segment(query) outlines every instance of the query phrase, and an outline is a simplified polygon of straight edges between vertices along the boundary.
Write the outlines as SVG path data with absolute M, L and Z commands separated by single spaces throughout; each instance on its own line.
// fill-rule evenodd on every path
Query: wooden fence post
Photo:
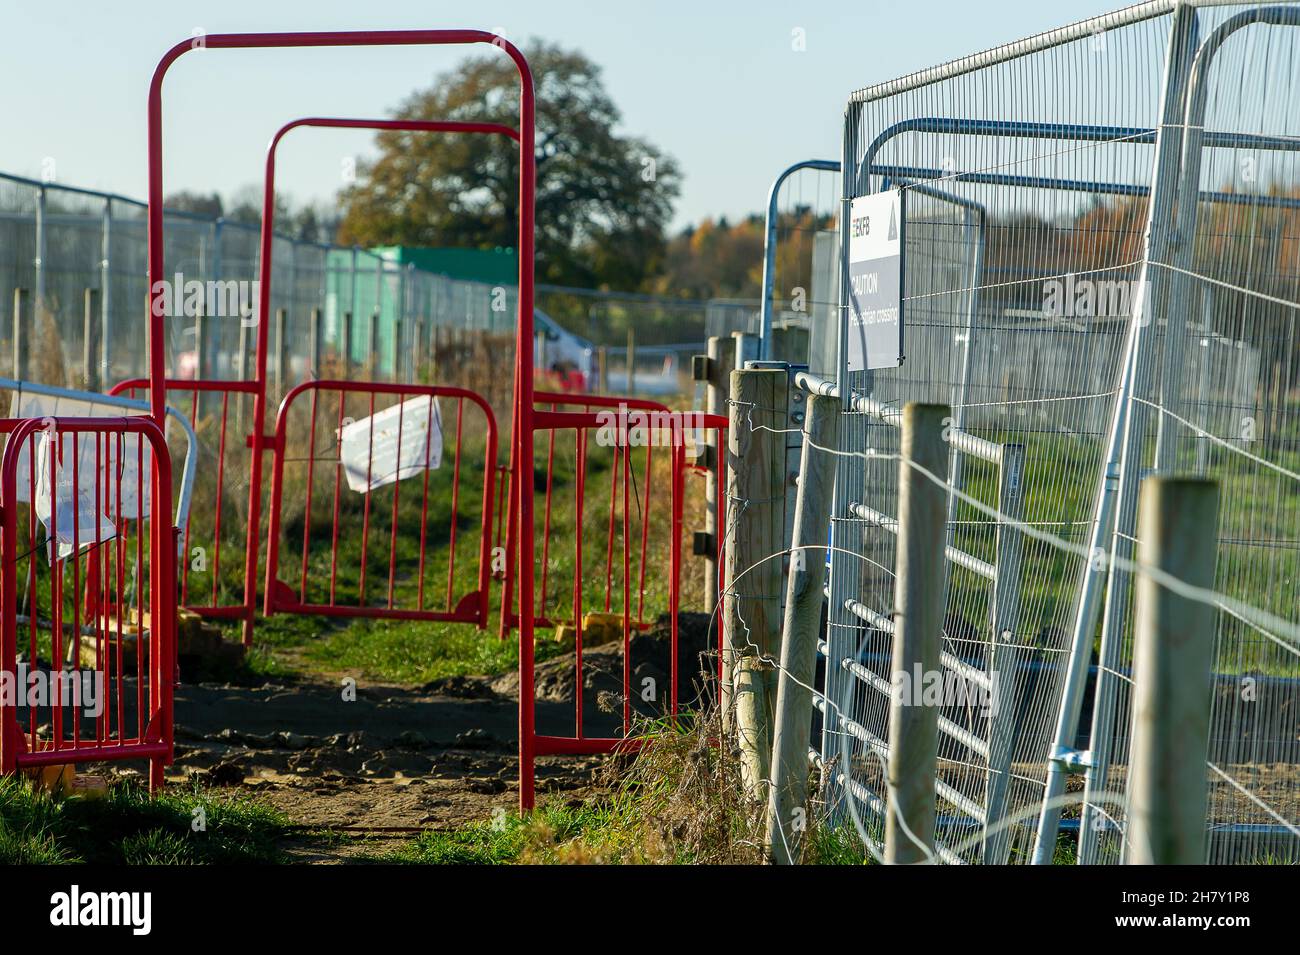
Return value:
M 12 374 L 15 379 L 24 380 L 27 372 L 28 356 L 28 343 L 30 338 L 28 325 L 35 325 L 31 315 L 30 303 L 31 299 L 30 290 L 22 288 L 15 288 L 13 300 L 12 321 Z
M 311 324 L 310 335 L 310 349 L 309 353 L 311 362 L 310 377 L 317 379 L 322 377 L 321 368 L 322 360 L 324 327 L 323 322 L 323 309 L 316 307 L 311 310 L 310 317 Z
M 275 312 L 276 354 L 276 393 L 279 398 L 283 398 L 290 384 L 289 366 L 290 352 L 288 333 L 288 316 L 287 309 L 281 308 Z
M 895 610 L 889 727 L 888 794 L 885 859 L 888 864 L 912 864 L 928 860 L 934 849 L 935 809 L 935 779 L 939 706 L 926 704 L 923 683 L 937 675 L 942 678 L 940 655 L 944 603 L 946 511 L 946 488 L 916 470 L 914 463 L 944 481 L 948 474 L 948 448 L 944 438 L 945 421 L 951 415 L 947 405 L 908 403 L 903 412 L 898 503 L 899 517 L 895 588 Z
M 824 600 L 825 557 L 835 471 L 834 455 L 823 449 L 837 447 L 841 405 L 838 398 L 815 396 L 808 401 L 794 515 L 792 545 L 782 633 L 772 757 L 773 784 L 768 805 L 765 842 L 769 858 L 780 865 L 797 863 L 807 820 L 803 816 L 807 796 L 808 760 L 817 651 Z
M 751 795 L 766 802 L 765 781 L 770 778 L 771 730 L 777 685 L 775 668 L 779 658 L 781 564 L 779 553 L 783 548 L 784 496 L 780 489 L 784 465 L 784 430 L 788 380 L 785 370 L 732 371 L 727 464 L 727 525 L 722 702 L 724 731 L 736 733 L 741 753 L 742 776 Z
M 1207 757 L 1216 612 L 1212 605 L 1176 594 L 1147 575 L 1139 574 L 1135 586 L 1135 632 L 1131 762 L 1129 784 L 1128 863 L 1133 864 L 1202 864 L 1205 858 Z M 1219 491 L 1214 481 L 1153 477 L 1142 482 L 1139 509 L 1139 563 L 1162 570 L 1184 582 L 1204 589 L 1214 586 Z
M 101 319 L 99 303 L 100 294 L 97 288 L 85 288 L 83 299 L 83 352 L 82 356 L 83 372 L 83 385 L 87 390 L 96 391 L 100 390 L 99 361 Z
M 709 435 L 704 451 L 706 471 L 705 480 L 705 523 L 703 533 L 697 534 L 693 554 L 702 557 L 704 564 L 704 609 L 711 614 L 718 607 L 719 591 L 718 545 L 721 530 L 718 526 L 718 499 L 723 467 L 721 450 L 718 446 L 716 432 Z M 706 354 L 694 356 L 692 370 L 694 380 L 705 383 L 705 410 L 707 414 L 723 416 L 728 414 L 727 407 L 731 373 L 735 366 L 735 339 L 728 337 L 711 336 L 707 341 Z

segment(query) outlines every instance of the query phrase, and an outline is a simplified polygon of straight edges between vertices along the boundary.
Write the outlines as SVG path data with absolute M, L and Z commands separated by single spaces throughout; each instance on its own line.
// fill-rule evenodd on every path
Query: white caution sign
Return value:
M 443 444 L 439 407 L 435 398 L 424 394 L 344 426 L 339 435 L 340 458 L 350 491 L 364 493 L 440 467 Z
M 92 461 L 88 470 L 78 465 L 74 478 L 73 455 L 73 434 L 61 433 L 56 441 L 49 432 L 41 432 L 37 442 L 34 511 L 45 529 L 49 561 L 54 562 L 56 545 L 58 559 L 65 559 L 96 544 L 111 540 L 117 535 L 116 527 L 99 508 L 104 502 L 96 499 L 95 472 Z
M 849 237 L 849 306 L 847 337 L 848 371 L 896 367 L 903 361 L 903 303 L 904 193 L 900 189 L 853 199 L 850 206 Z
M 99 491 L 103 511 L 125 520 L 147 518 L 151 509 L 150 475 L 152 470 L 151 445 L 135 432 L 100 434 L 86 432 L 78 434 L 75 442 L 70 434 L 63 435 L 63 451 L 59 459 L 68 472 L 68 481 L 72 479 L 73 446 L 76 445 L 78 496 L 85 490 L 93 500 L 95 492 L 95 476 L 98 471 L 101 484 Z M 10 409 L 10 418 L 101 417 L 129 417 L 130 412 L 117 405 L 60 396 L 51 396 L 26 392 L 15 392 Z M 28 503 L 31 499 L 29 444 L 25 442 L 19 449 L 16 496 L 18 501 Z M 48 474 L 43 472 L 38 477 L 48 481 Z

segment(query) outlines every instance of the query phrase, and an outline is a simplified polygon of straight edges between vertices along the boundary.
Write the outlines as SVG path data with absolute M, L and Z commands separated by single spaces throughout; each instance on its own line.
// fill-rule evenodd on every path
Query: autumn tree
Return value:
M 525 49 L 536 82 L 536 250 L 539 281 L 586 287 L 636 288 L 661 269 L 666 228 L 680 186 L 676 163 L 646 141 L 617 132 L 622 116 L 603 86 L 599 68 L 580 53 L 536 41 Z M 518 150 L 514 142 L 494 136 L 387 131 L 378 134 L 379 158 L 359 165 L 357 182 L 341 194 L 344 212 L 338 239 L 345 244 L 490 248 L 515 246 L 517 226 Z M 411 95 L 394 113 L 397 118 L 492 122 L 518 126 L 519 81 L 510 59 L 494 51 L 438 77 L 429 89 Z

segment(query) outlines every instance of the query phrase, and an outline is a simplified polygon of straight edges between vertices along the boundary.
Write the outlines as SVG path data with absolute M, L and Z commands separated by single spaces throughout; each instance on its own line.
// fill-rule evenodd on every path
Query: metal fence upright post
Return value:
M 1005 827 L 989 835 L 988 830 L 1004 819 L 1015 746 L 1019 701 L 1018 687 L 1020 655 L 1019 644 L 1023 539 L 1022 532 L 999 520 L 996 532 L 996 578 L 990 616 L 991 638 L 986 664 L 991 684 L 990 709 L 987 722 L 988 762 L 985 785 L 986 830 L 981 859 L 985 864 L 1006 865 L 1010 846 L 1010 833 Z M 1001 447 L 999 470 L 998 511 L 1011 521 L 1020 521 L 1023 510 L 1024 445 L 1006 444 Z
M 1088 759 L 1075 752 L 1079 720 L 1090 667 L 1095 633 L 1105 591 L 1107 604 L 1113 603 L 1105 569 L 1091 560 L 1085 562 L 1074 618 L 1067 667 L 1049 759 L 1046 783 L 1032 860 L 1035 865 L 1051 864 L 1055 853 L 1061 806 L 1069 774 L 1081 770 Z M 1089 553 L 1104 554 L 1116 526 L 1131 534 L 1131 516 L 1119 502 L 1131 498 L 1136 486 L 1136 443 L 1140 430 L 1133 429 L 1133 398 L 1145 385 L 1144 369 L 1149 369 L 1150 335 L 1143 330 L 1152 321 L 1150 296 L 1143 295 L 1131 318 L 1110 427 L 1089 540 Z M 1196 9 L 1184 4 L 1174 12 L 1163 82 L 1162 123 L 1157 132 L 1157 147 L 1147 219 L 1141 281 L 1151 278 L 1150 261 L 1169 261 L 1152 246 L 1168 240 L 1182 150 L 1182 127 L 1187 77 L 1196 48 Z M 1089 833 L 1091 819 L 1085 807 L 1085 823 L 1080 830 L 1080 859 L 1091 853 L 1096 840 Z M 1095 756 L 1097 740 L 1091 740 Z
M 892 690 L 889 709 L 888 808 L 885 830 L 885 861 L 889 864 L 913 864 L 931 860 L 934 851 L 938 723 L 939 707 L 926 702 L 922 685 L 941 672 L 940 654 L 944 611 L 946 488 L 916 469 L 920 466 L 942 481 L 948 478 L 948 447 L 943 435 L 950 413 L 948 405 L 910 403 L 903 409 L 898 498 L 898 546 L 895 583 L 895 611 L 892 656 Z
M 105 198 L 101 227 L 100 300 L 100 333 L 99 378 L 101 382 L 111 380 L 112 342 L 112 274 L 111 270 L 112 228 L 112 198 Z
M 1129 804 L 1128 861 L 1132 864 L 1200 864 L 1205 861 L 1207 759 L 1216 613 L 1214 605 L 1175 593 L 1145 574 L 1135 584 L 1134 692 L 1132 714 L 1133 737 L 1128 795 Z M 1161 570 L 1188 584 L 1205 589 L 1213 587 L 1217 552 L 1218 488 L 1211 480 L 1148 477 L 1141 487 L 1139 563 Z
M 1198 34 L 1197 11 L 1193 5 L 1179 6 L 1173 21 L 1162 111 L 1162 125 L 1157 134 L 1157 164 L 1151 190 L 1148 227 L 1140 283 L 1144 290 L 1131 322 L 1136 326 L 1128 409 L 1125 417 L 1109 551 L 1113 558 L 1127 558 L 1132 552 L 1136 521 L 1138 483 L 1151 408 L 1135 399 L 1144 399 L 1153 380 L 1156 323 L 1160 317 L 1169 318 L 1170 274 L 1163 268 L 1151 269 L 1151 263 L 1169 263 L 1179 240 L 1176 219 L 1189 76 L 1196 57 Z M 1093 793 L 1105 791 L 1112 746 L 1111 733 L 1114 720 L 1115 684 L 1107 675 L 1118 670 L 1125 621 L 1128 617 L 1131 577 L 1112 560 L 1106 570 L 1106 589 L 1099 658 L 1080 827 L 1078 860 L 1081 865 L 1096 861 L 1100 836 L 1090 801 Z
M 819 634 L 824 600 L 826 529 L 830 516 L 835 460 L 829 450 L 837 447 L 841 402 L 832 397 L 814 396 L 808 400 L 795 506 L 791 555 L 781 639 L 771 768 L 773 783 L 768 804 L 765 844 L 770 859 L 783 865 L 798 862 L 807 820 L 802 816 L 807 798 L 811 720 Z
M 34 261 L 34 314 L 37 318 L 46 308 L 46 271 L 48 267 L 48 241 L 46 217 L 47 209 L 47 190 L 43 184 L 38 190 L 37 204 L 35 211 L 35 235 L 36 253 Z

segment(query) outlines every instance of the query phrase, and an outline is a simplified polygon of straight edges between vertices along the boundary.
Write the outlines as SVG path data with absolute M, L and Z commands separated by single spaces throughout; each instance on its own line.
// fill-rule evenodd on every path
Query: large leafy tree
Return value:
M 525 50 L 536 81 L 537 184 L 536 247 L 539 280 L 558 284 L 631 289 L 660 271 L 666 242 L 664 231 L 680 186 L 676 163 L 649 143 L 617 132 L 622 117 L 602 84 L 599 68 L 580 53 L 536 41 Z M 518 162 L 517 145 L 501 137 L 385 131 L 378 135 L 380 157 L 359 167 L 357 182 L 341 194 L 344 211 L 338 240 L 363 245 L 455 246 L 488 249 L 516 245 Z M 518 125 L 518 79 L 514 66 L 503 54 L 474 58 L 409 98 L 395 111 L 398 118 L 497 122 Z

